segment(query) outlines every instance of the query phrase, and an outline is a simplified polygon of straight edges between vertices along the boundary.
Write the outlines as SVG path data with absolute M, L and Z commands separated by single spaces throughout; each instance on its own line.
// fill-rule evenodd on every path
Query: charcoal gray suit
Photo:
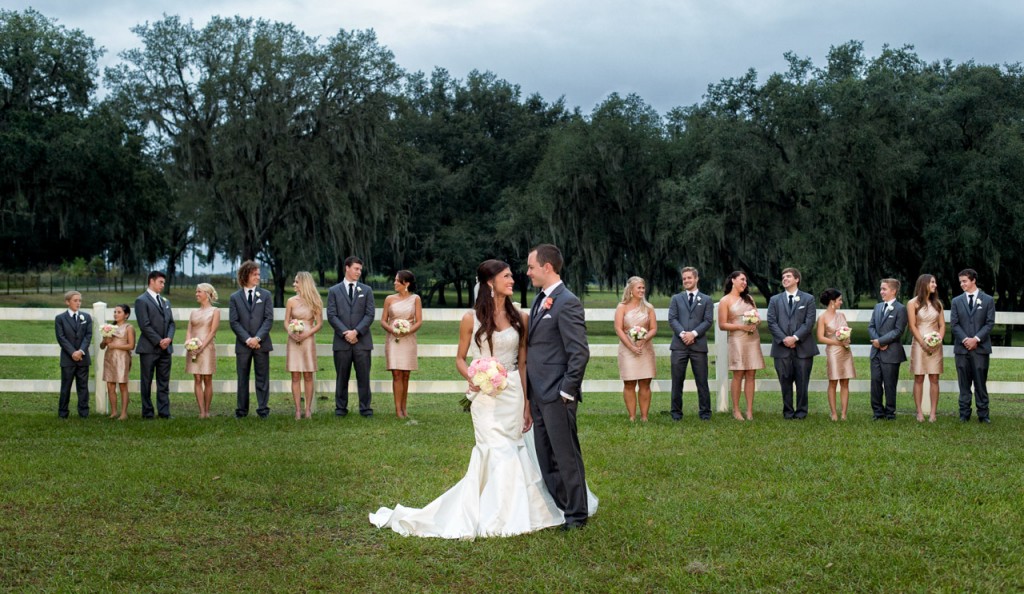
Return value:
M 806 292 L 798 290 L 792 304 L 789 303 L 788 294 L 784 291 L 771 297 L 767 312 L 767 324 L 772 337 L 771 353 L 779 380 L 782 394 L 784 419 L 805 419 L 808 409 L 808 386 L 813 363 L 813 357 L 819 355 L 815 335 L 816 310 L 813 296 Z M 796 336 L 797 344 L 795 348 L 787 348 L 782 342 L 789 336 Z M 794 384 L 796 389 L 796 407 L 793 406 Z
M 528 326 L 527 361 L 527 392 L 534 424 L 533 432 L 540 469 L 546 485 L 556 504 L 564 513 L 566 526 L 583 526 L 589 516 L 584 466 L 577 431 L 576 412 L 582 398 L 581 385 L 590 355 L 582 304 L 562 283 L 551 290 L 552 294 L 535 300 Z M 563 398 L 563 394 L 570 396 L 571 400 Z
M 670 346 L 671 356 L 671 415 L 674 420 L 682 419 L 682 392 L 688 361 L 692 367 L 698 395 L 698 414 L 701 419 L 710 419 L 711 413 L 710 392 L 708 382 L 708 352 L 707 333 L 713 323 L 713 303 L 709 296 L 698 291 L 691 305 L 688 293 L 684 291 L 674 296 L 671 300 L 668 317 L 669 324 L 673 331 L 673 338 Z M 679 336 L 682 331 L 697 333 L 696 339 L 692 344 L 686 345 Z
M 77 409 L 80 417 L 84 418 L 89 416 L 89 401 L 88 378 L 91 361 L 89 350 L 92 333 L 92 319 L 88 314 L 78 310 L 79 319 L 75 320 L 69 312 L 65 312 L 55 317 L 55 335 L 60 348 L 61 385 L 59 400 L 58 415 L 62 418 L 67 418 L 72 381 L 75 383 L 78 398 Z M 81 360 L 75 362 L 71 356 L 80 349 L 84 354 Z
M 335 397 L 336 405 L 335 414 L 340 417 L 348 414 L 348 387 L 351 371 L 354 365 L 356 375 L 360 414 L 366 417 L 372 416 L 370 384 L 371 359 L 373 344 L 370 331 L 375 315 L 375 307 L 372 289 L 367 285 L 356 281 L 350 298 L 344 281 L 329 289 L 327 313 L 328 321 L 335 331 L 333 344 L 334 362 L 337 376 Z M 359 337 L 354 345 L 344 339 L 343 333 L 354 329 Z
M 257 402 L 257 415 L 261 418 L 266 418 L 269 414 L 269 359 L 273 346 L 270 334 L 273 324 L 273 305 L 271 292 L 256 286 L 250 306 L 246 288 L 240 289 L 231 295 L 229 302 L 229 324 L 236 337 L 235 349 L 237 386 L 236 391 L 236 419 L 248 416 L 250 405 L 249 377 L 251 368 L 255 366 L 255 383 Z M 259 349 L 252 349 L 244 342 L 253 337 L 261 339 Z
M 896 390 L 900 364 L 907 359 L 901 339 L 907 325 L 908 318 L 905 306 L 894 300 L 890 309 L 884 301 L 876 305 L 868 326 L 869 336 L 872 341 L 877 340 L 881 346 L 889 345 L 884 351 L 872 346 L 870 351 L 871 387 L 871 403 L 874 419 L 884 418 L 891 420 L 895 418 L 896 400 Z M 883 391 L 885 399 L 883 406 Z
M 954 339 L 953 343 L 959 388 L 959 412 L 961 420 L 969 420 L 971 413 L 971 388 L 973 383 L 974 397 L 978 419 L 983 420 L 989 419 L 989 401 L 987 389 L 987 377 L 990 356 L 992 349 L 991 332 L 994 326 L 995 316 L 994 302 L 990 296 L 979 290 L 972 309 L 966 294 L 961 294 L 951 301 L 950 320 Z M 977 337 L 980 341 L 973 351 L 967 350 L 962 343 L 963 339 Z
M 169 301 L 160 295 L 159 303 L 146 291 L 135 300 L 135 311 L 139 326 L 139 336 L 135 351 L 140 356 L 140 373 L 141 385 L 140 392 L 143 418 L 153 418 L 154 412 L 151 395 L 154 370 L 156 375 L 157 395 L 157 414 L 163 418 L 170 418 L 169 385 L 173 350 L 173 337 L 175 332 L 175 325 Z M 160 349 L 159 342 L 165 338 L 172 338 L 172 343 L 165 349 Z

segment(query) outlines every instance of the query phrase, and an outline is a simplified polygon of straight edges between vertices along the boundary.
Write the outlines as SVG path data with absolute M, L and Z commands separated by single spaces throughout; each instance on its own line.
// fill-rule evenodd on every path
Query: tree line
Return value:
M 0 12 L 0 236 L 8 249 L 0 252 L 0 268 L 46 268 L 77 257 L 102 259 L 131 272 L 166 259 L 170 276 L 186 252 L 260 260 L 278 281 L 306 268 L 324 280 L 349 255 L 358 254 L 374 274 L 413 269 L 427 303 L 444 306 L 444 287 L 453 288 L 460 306 L 469 301 L 477 262 L 495 256 L 510 262 L 526 295 L 525 258 L 532 244 L 553 241 L 566 252 L 568 282 L 619 288 L 630 275 L 643 276 L 653 291 L 676 292 L 680 264 L 698 266 L 708 289 L 739 268 L 764 295 L 777 291 L 781 268 L 796 265 L 812 290 L 835 285 L 851 297 L 875 295 L 879 278 L 893 276 L 910 285 L 922 271 L 936 274 L 947 303 L 960 269 L 971 265 L 1004 309 L 1017 310 L 1024 288 L 1021 206 L 1024 202 L 1024 74 L 1020 64 L 926 63 L 910 47 L 886 47 L 872 58 L 856 40 L 832 47 L 823 66 L 787 53 L 788 69 L 761 79 L 755 70 L 710 84 L 701 102 L 660 114 L 637 95 L 611 94 L 589 112 L 532 94 L 486 70 L 458 79 L 445 70 L 405 72 L 371 31 L 340 31 L 328 40 L 310 37 L 290 24 L 238 17 L 216 17 L 200 28 L 173 15 L 133 28 L 139 42 L 103 73 L 103 99 L 98 99 L 100 50 L 90 37 L 31 10 Z M 287 282 L 275 282 L 275 301 L 281 306 Z

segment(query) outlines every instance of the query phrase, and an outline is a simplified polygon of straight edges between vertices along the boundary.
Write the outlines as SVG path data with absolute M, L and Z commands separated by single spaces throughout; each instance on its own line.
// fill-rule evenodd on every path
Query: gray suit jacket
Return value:
M 335 331 L 333 346 L 333 351 L 346 350 L 372 350 L 373 344 L 370 331 L 375 315 L 375 306 L 372 290 L 368 285 L 361 283 L 356 283 L 356 291 L 353 299 L 349 300 L 343 280 L 329 289 L 327 315 L 328 321 Z M 351 344 L 344 340 L 342 333 L 353 329 L 357 331 L 358 337 L 356 344 Z
M 164 338 L 174 338 L 175 328 L 170 302 L 161 296 L 159 308 L 148 292 L 145 292 L 135 300 L 135 311 L 139 326 L 139 335 L 136 347 L 136 354 L 157 354 L 162 353 L 158 343 Z M 173 354 L 173 342 L 166 350 L 168 354 Z
M 893 301 L 892 310 L 886 310 L 885 302 L 880 302 L 875 307 L 868 328 L 870 340 L 878 340 L 881 345 L 890 345 L 888 349 L 884 351 L 877 349 L 872 345 L 869 358 L 877 358 L 884 363 L 900 363 L 906 360 L 906 354 L 901 340 L 908 323 L 907 312 L 905 306 L 897 301 Z
M 244 288 L 239 290 L 232 294 L 229 300 L 229 324 L 236 337 L 235 354 L 248 352 L 252 350 L 245 344 L 246 340 L 252 337 L 257 337 L 261 340 L 258 352 L 269 352 L 273 350 L 272 340 L 270 334 L 273 324 L 273 302 L 271 293 L 264 289 L 257 287 L 254 294 L 254 302 L 250 310 Z
M 713 323 L 713 305 L 712 300 L 708 295 L 698 291 L 691 310 L 687 294 L 685 291 L 673 296 L 671 300 L 668 317 L 668 322 L 673 331 L 673 338 L 671 343 L 670 350 L 691 350 L 697 352 L 708 352 L 707 333 Z M 678 335 L 684 331 L 694 331 L 698 334 L 695 342 L 691 345 L 687 346 Z
M 815 330 L 816 310 L 813 296 L 806 292 L 797 290 L 799 301 L 795 301 L 792 315 L 788 308 L 788 297 L 785 291 L 770 297 L 767 313 L 767 324 L 772 337 L 771 356 L 775 358 L 809 358 L 819 354 L 816 339 Z M 791 349 L 783 345 L 783 340 L 789 336 L 796 336 L 798 340 L 796 348 Z
M 55 332 L 57 341 L 61 348 L 60 355 L 60 367 L 72 367 L 89 366 L 91 362 L 89 350 L 92 333 L 92 320 L 90 315 L 79 310 L 82 320 L 76 323 L 68 312 L 62 313 L 55 317 Z M 83 358 L 77 362 L 72 359 L 70 355 L 79 350 L 84 352 Z
M 980 341 L 976 349 L 977 353 L 986 355 L 991 354 L 992 347 L 990 334 L 994 326 L 995 316 L 994 300 L 979 289 L 973 311 L 969 311 L 967 298 L 964 293 L 951 300 L 950 319 L 954 340 L 954 354 L 966 354 L 970 352 L 961 344 L 965 338 L 979 337 Z
M 531 316 L 528 327 L 527 384 L 527 397 L 531 399 L 537 398 L 540 402 L 551 403 L 559 400 L 563 392 L 582 402 L 581 384 L 590 356 L 583 308 L 579 299 L 562 284 L 555 288 L 545 300 L 550 299 L 550 308 L 540 308 L 535 317 Z

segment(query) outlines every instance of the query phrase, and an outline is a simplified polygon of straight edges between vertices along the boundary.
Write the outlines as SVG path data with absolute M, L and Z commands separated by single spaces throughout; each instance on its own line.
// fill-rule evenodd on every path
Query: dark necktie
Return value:
M 694 295 L 693 293 L 689 293 L 688 300 L 688 306 L 692 308 L 694 301 Z
M 794 297 L 793 295 L 789 295 L 788 298 L 789 300 L 788 305 L 788 309 L 791 314 L 793 311 Z
M 535 319 L 539 312 L 541 304 L 546 297 L 545 292 L 541 291 L 536 298 L 532 308 L 531 315 L 531 319 Z
M 351 302 L 354 298 L 354 286 L 351 282 L 348 285 L 348 297 Z
M 249 290 L 248 291 L 248 299 L 247 297 L 249 307 L 251 308 L 253 304 L 253 290 L 251 289 Z
M 77 313 L 73 314 L 73 318 L 76 323 L 79 323 L 80 321 L 79 314 L 76 312 Z
M 971 313 L 973 313 L 974 307 L 974 295 L 969 295 L 969 308 L 971 311 Z

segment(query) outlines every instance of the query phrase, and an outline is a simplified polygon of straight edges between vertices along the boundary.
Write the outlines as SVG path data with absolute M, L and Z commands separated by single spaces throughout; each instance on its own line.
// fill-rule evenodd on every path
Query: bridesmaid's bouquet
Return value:
M 745 311 L 742 315 L 742 320 L 745 324 L 750 325 L 754 325 L 759 324 L 760 320 L 758 312 L 756 309 L 752 309 Z
M 197 361 L 198 351 L 201 346 L 201 341 L 197 338 L 192 338 L 185 342 L 184 347 L 191 356 L 192 363 L 193 362 Z
M 924 336 L 924 344 L 930 348 L 934 348 L 942 343 L 943 337 L 937 332 L 931 332 Z
M 508 386 L 507 377 L 508 373 L 503 365 L 496 359 L 492 357 L 474 359 L 469 366 L 470 383 L 479 388 L 482 393 L 495 397 Z M 472 400 L 474 393 L 468 392 L 466 397 Z
M 835 334 L 835 339 L 841 342 L 845 342 L 849 341 L 852 333 L 852 329 L 847 326 L 843 326 L 836 329 Z M 843 346 L 849 350 L 849 345 L 847 344 Z
M 101 336 L 104 338 L 111 338 L 115 336 L 117 329 L 117 325 L 108 324 L 104 324 L 100 329 Z
M 627 334 L 634 343 L 647 338 L 648 333 L 648 329 L 638 326 L 634 326 L 628 330 Z
M 303 320 L 293 319 L 288 325 L 288 329 L 290 333 L 297 334 L 304 332 L 305 328 L 305 324 Z
M 400 337 L 409 333 L 411 329 L 411 325 L 409 321 L 404 319 L 395 319 L 392 324 L 392 330 L 395 337 L 395 341 L 396 343 L 400 341 Z

